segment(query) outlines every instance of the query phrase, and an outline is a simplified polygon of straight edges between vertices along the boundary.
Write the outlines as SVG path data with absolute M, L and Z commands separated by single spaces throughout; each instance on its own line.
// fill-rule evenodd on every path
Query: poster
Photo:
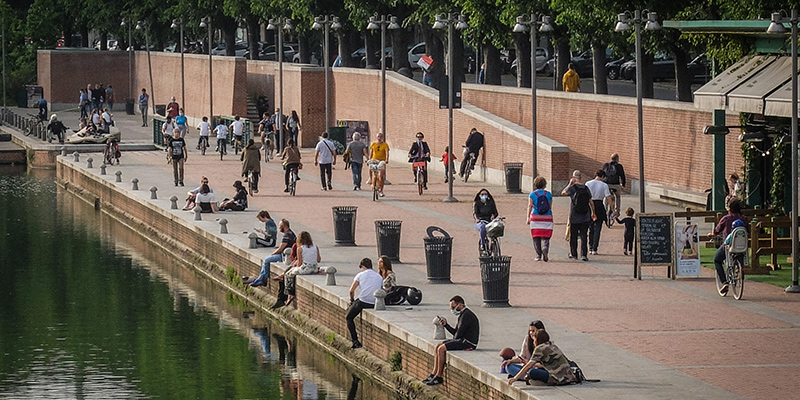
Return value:
M 675 231 L 675 240 L 677 259 L 677 267 L 676 276 L 700 276 L 700 270 L 701 266 L 699 252 L 699 243 L 700 243 L 698 230 L 699 228 L 697 224 L 684 225 L 686 222 L 677 222 Z
M 361 136 L 361 142 L 365 143 L 369 145 L 370 143 L 370 138 L 369 123 L 366 121 L 342 120 L 337 120 L 337 126 L 346 128 L 345 145 L 349 144 L 352 140 L 352 136 L 354 132 L 359 132 Z

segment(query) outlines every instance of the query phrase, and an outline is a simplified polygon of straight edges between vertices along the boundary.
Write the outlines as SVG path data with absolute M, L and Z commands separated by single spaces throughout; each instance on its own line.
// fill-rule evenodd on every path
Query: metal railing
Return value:
M 0 119 L 2 119 L 4 125 L 10 126 L 31 136 L 39 139 L 43 141 L 47 140 L 47 122 L 39 122 L 38 116 L 35 114 L 30 114 L 27 116 L 20 115 L 7 108 L 2 108 L 0 111 Z

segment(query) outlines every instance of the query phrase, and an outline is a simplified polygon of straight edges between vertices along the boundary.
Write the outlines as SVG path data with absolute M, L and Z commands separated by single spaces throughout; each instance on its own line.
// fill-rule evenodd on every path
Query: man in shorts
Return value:
M 377 135 L 377 141 L 372 143 L 369 148 L 369 160 L 383 161 L 388 165 L 389 157 L 389 146 L 384 140 L 384 134 L 380 131 Z M 386 169 L 379 170 L 381 177 L 381 184 L 379 188 L 380 196 L 383 197 L 383 188 L 386 178 Z M 373 172 L 370 168 L 370 179 L 368 184 L 372 184 L 373 178 Z
M 442 376 L 446 359 L 446 351 L 464 350 L 469 351 L 474 350 L 477 346 L 480 333 L 479 322 L 477 316 L 469 309 L 465 306 L 464 299 L 460 296 L 456 295 L 450 299 L 450 311 L 459 318 L 455 328 L 450 326 L 447 322 L 445 318 L 440 318 L 439 323 L 453 335 L 453 339 L 443 341 L 435 346 L 434 355 L 434 368 L 432 373 L 422 382 L 430 386 L 442 384 L 444 381 Z

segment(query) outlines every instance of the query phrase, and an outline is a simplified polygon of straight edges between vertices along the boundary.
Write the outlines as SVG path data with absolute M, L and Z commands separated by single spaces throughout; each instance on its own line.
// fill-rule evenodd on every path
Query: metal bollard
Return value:
M 228 222 L 227 219 L 223 218 L 219 220 L 220 228 L 220 234 L 228 234 L 228 231 L 227 226 Z
M 121 177 L 122 175 L 122 171 L 119 171 L 119 170 L 115 172 L 116 177 L 115 182 L 121 183 L 122 181 Z
M 249 240 L 250 240 L 249 244 L 249 248 L 252 249 L 257 248 L 257 240 L 258 236 L 257 234 L 253 232 L 248 235 Z
M 79 162 L 79 152 L 76 151 L 74 152 L 73 153 L 74 162 Z
M 194 219 L 195 221 L 199 221 L 202 220 L 201 214 L 202 210 L 202 208 L 198 205 L 196 205 L 193 210 L 195 214 L 195 218 Z
M 290 257 L 291 253 L 291 249 L 289 248 L 288 248 L 284 250 L 283 255 L 284 264 L 287 266 L 291 265 Z
M 150 188 L 151 195 L 151 199 L 157 199 L 157 187 L 154 186 Z
M 326 271 L 326 286 L 336 286 L 335 274 L 337 271 L 335 267 L 328 267 Z
M 131 180 L 132 186 L 132 190 L 139 190 L 138 184 L 139 182 L 138 178 L 134 178 Z
M 92 158 L 88 158 L 87 161 L 87 169 L 92 169 L 93 167 L 93 160 Z
M 66 148 L 62 148 L 61 152 L 61 156 L 64 157 L 66 157 L 67 153 Z
M 434 318 L 433 323 L 435 327 L 434 334 L 434 340 L 444 340 L 446 339 L 445 330 L 444 326 L 441 325 L 439 321 L 439 317 L 438 316 Z
M 174 195 L 170 197 L 171 206 L 170 208 L 174 210 L 174 209 L 178 209 L 177 200 L 178 202 L 178 197 Z
M 106 175 L 106 166 L 105 164 L 101 164 L 100 169 L 101 170 L 100 175 Z
M 386 292 L 386 291 L 381 288 L 381 289 L 376 290 L 373 295 L 376 299 L 375 306 L 374 304 L 374 309 L 379 311 L 382 310 L 386 310 L 385 298 L 387 293 Z

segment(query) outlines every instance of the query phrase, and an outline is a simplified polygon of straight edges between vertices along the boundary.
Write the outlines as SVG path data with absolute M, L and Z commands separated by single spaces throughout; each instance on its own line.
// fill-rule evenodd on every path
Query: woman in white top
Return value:
M 315 274 L 319 272 L 319 268 L 318 264 L 321 260 L 321 255 L 318 247 L 314 244 L 310 235 L 307 231 L 302 231 L 298 237 L 297 242 L 297 256 L 290 269 L 285 274 L 285 279 L 287 299 L 285 306 L 291 303 L 295 294 L 295 287 L 296 275 L 302 275 Z
M 209 188 L 208 184 L 205 183 L 201 185 L 200 192 L 196 195 L 195 199 L 195 203 L 199 205 L 204 213 L 216 212 L 216 205 L 214 195 L 210 188 Z

